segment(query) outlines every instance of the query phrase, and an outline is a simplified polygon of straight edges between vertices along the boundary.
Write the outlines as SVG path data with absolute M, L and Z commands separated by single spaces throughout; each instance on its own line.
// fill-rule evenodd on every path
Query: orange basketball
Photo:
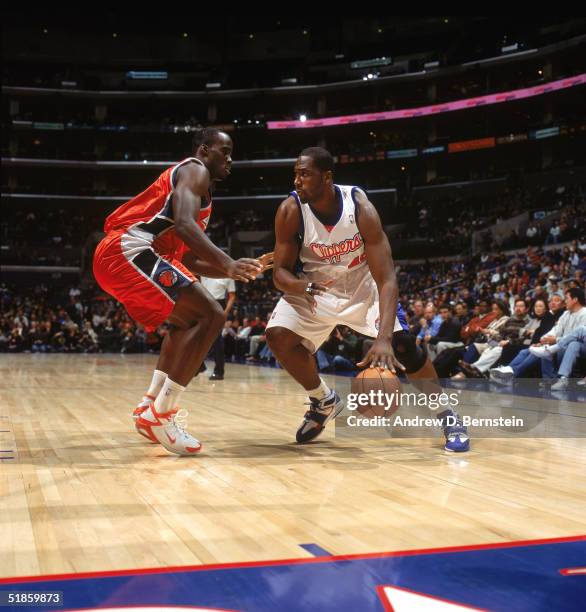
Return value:
M 397 376 L 388 370 L 376 367 L 378 368 L 367 368 L 363 370 L 352 380 L 351 387 L 351 392 L 355 394 L 359 394 L 363 397 L 357 399 L 358 404 L 357 409 L 361 414 L 368 417 L 379 416 L 384 416 L 388 417 L 395 413 L 399 407 L 399 396 L 401 392 L 401 383 Z

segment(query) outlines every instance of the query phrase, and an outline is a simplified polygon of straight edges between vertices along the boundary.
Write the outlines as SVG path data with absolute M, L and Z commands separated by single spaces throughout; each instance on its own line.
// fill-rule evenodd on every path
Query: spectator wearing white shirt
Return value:
M 564 350 L 560 350 L 556 355 L 549 354 L 548 347 L 556 344 L 557 340 L 569 335 L 578 328 L 586 325 L 586 312 L 584 291 L 579 288 L 571 288 L 565 292 L 566 311 L 560 318 L 548 335 L 541 338 L 540 346 L 532 347 L 530 352 L 541 359 L 541 368 L 543 379 L 553 379 L 559 376 L 559 380 L 553 385 L 552 390 L 562 390 L 567 388 L 573 362 L 569 365 L 569 359 L 564 364 Z

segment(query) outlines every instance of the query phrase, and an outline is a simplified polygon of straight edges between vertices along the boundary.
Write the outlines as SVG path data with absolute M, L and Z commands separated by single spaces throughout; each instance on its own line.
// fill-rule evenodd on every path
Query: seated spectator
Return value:
M 462 301 L 463 302 L 458 302 L 455 306 L 454 313 L 460 323 L 461 328 L 465 326 L 469 323 L 472 318 L 472 314 L 469 311 L 467 303 Z
M 493 335 L 488 342 L 489 346 L 484 350 L 478 360 L 470 364 L 463 362 L 461 365 L 462 370 L 468 377 L 480 377 L 487 376 L 490 367 L 500 359 L 504 348 L 512 342 L 519 341 L 522 330 L 526 328 L 529 323 L 529 319 L 525 302 L 521 299 L 516 299 L 514 306 L 514 311 L 513 316 L 509 317 L 504 325 L 500 327 L 498 335 Z
M 248 349 L 250 342 L 249 336 L 250 336 L 252 329 L 249 318 L 245 317 L 242 320 L 242 325 L 238 329 L 235 339 L 235 358 L 242 358 L 248 353 Z
M 260 361 L 259 352 L 266 342 L 266 335 L 265 333 L 266 323 L 262 321 L 261 317 L 257 315 L 252 325 L 249 336 L 250 340 L 249 349 L 249 353 L 246 358 L 247 361 L 256 362 Z
M 333 370 L 338 371 L 352 371 L 356 369 L 357 352 L 359 341 L 358 337 L 348 326 L 339 326 L 335 328 L 327 342 L 318 350 L 316 357 L 318 361 L 318 366 L 321 371 Z
M 45 353 L 50 351 L 50 323 L 33 324 L 30 331 L 31 351 L 34 353 Z
M 502 300 L 495 300 L 492 305 L 492 310 L 495 316 L 493 320 L 486 328 L 482 328 L 478 330 L 481 337 L 476 339 L 481 341 L 476 341 L 469 344 L 464 355 L 463 359 L 459 361 L 461 371 L 452 377 L 452 379 L 462 379 L 468 376 L 473 377 L 484 377 L 477 368 L 469 369 L 470 364 L 477 363 L 482 354 L 485 350 L 492 349 L 499 346 L 499 344 L 502 340 L 501 331 L 509 319 L 509 308 L 507 303 Z M 495 362 L 490 360 L 489 366 Z M 492 352 L 488 354 L 492 357 Z
M 473 336 L 477 334 L 479 330 L 487 328 L 495 319 L 497 315 L 494 309 L 489 309 L 489 302 L 483 299 L 479 301 L 478 306 L 474 308 L 474 316 L 467 324 L 463 324 L 461 331 L 461 337 L 464 342 L 466 342 Z
M 428 303 L 425 307 L 423 317 L 420 321 L 421 329 L 417 336 L 416 341 L 418 345 L 422 343 L 427 344 L 432 337 L 436 335 L 443 321 L 443 319 L 438 315 L 435 307 L 432 303 Z
M 459 320 L 453 316 L 451 308 L 448 304 L 441 304 L 439 311 L 442 322 L 436 335 L 430 338 L 427 344 L 427 349 L 430 357 L 433 361 L 440 353 L 447 349 L 465 346 L 460 337 L 461 329 L 461 324 Z
M 582 355 L 580 347 L 569 345 L 567 350 L 561 348 L 555 351 L 550 350 L 550 346 L 557 345 L 558 341 L 568 336 L 579 327 L 586 326 L 586 311 L 584 290 L 576 288 L 572 288 L 565 292 L 566 311 L 548 335 L 542 337 L 539 344 L 530 348 L 530 352 L 535 356 L 541 359 L 542 376 L 546 379 L 560 378 L 552 386 L 552 390 L 563 390 L 567 388 L 574 364 L 577 358 Z
M 532 354 L 538 358 L 553 359 L 555 355 L 561 362 L 560 371 L 566 371 L 571 375 L 575 362 L 580 358 L 586 358 L 586 326 L 580 326 L 569 334 L 557 340 L 555 344 L 541 347 L 535 347 Z M 553 390 L 564 390 L 568 385 L 569 374 L 567 377 L 561 376 L 559 380 L 550 388 Z M 586 376 L 576 383 L 580 386 L 586 386 Z
M 490 379 L 503 385 L 524 374 L 532 367 L 539 363 L 538 358 L 532 355 L 526 345 L 529 338 L 529 346 L 539 343 L 540 339 L 551 330 L 557 320 L 555 314 L 549 310 L 547 304 L 543 298 L 538 298 L 533 302 L 532 311 L 533 326 L 537 321 L 537 327 L 531 333 L 531 325 L 526 326 L 522 331 L 522 345 L 513 345 L 520 350 L 515 354 L 510 351 L 511 345 L 504 347 L 500 361 L 501 365 L 490 370 Z M 559 296 L 555 296 L 551 301 L 559 301 Z M 562 315 L 560 310 L 557 318 Z

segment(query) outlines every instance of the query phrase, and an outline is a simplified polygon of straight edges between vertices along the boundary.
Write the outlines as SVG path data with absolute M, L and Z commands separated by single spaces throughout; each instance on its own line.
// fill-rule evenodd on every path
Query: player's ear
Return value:
M 333 175 L 332 171 L 326 171 L 325 176 L 324 174 L 324 179 L 326 183 L 333 183 Z

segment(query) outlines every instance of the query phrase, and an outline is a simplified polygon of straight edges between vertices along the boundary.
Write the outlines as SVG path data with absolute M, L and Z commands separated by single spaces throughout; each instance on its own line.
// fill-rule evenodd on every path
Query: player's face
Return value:
M 294 171 L 294 186 L 300 198 L 304 202 L 313 201 L 320 198 L 328 183 L 329 172 L 324 173 L 314 165 L 312 158 L 307 156 L 300 156 L 295 164 Z
M 213 144 L 208 146 L 207 155 L 208 153 L 208 167 L 212 179 L 217 180 L 225 180 L 231 172 L 233 144 L 231 139 L 226 133 L 219 133 L 216 138 Z

